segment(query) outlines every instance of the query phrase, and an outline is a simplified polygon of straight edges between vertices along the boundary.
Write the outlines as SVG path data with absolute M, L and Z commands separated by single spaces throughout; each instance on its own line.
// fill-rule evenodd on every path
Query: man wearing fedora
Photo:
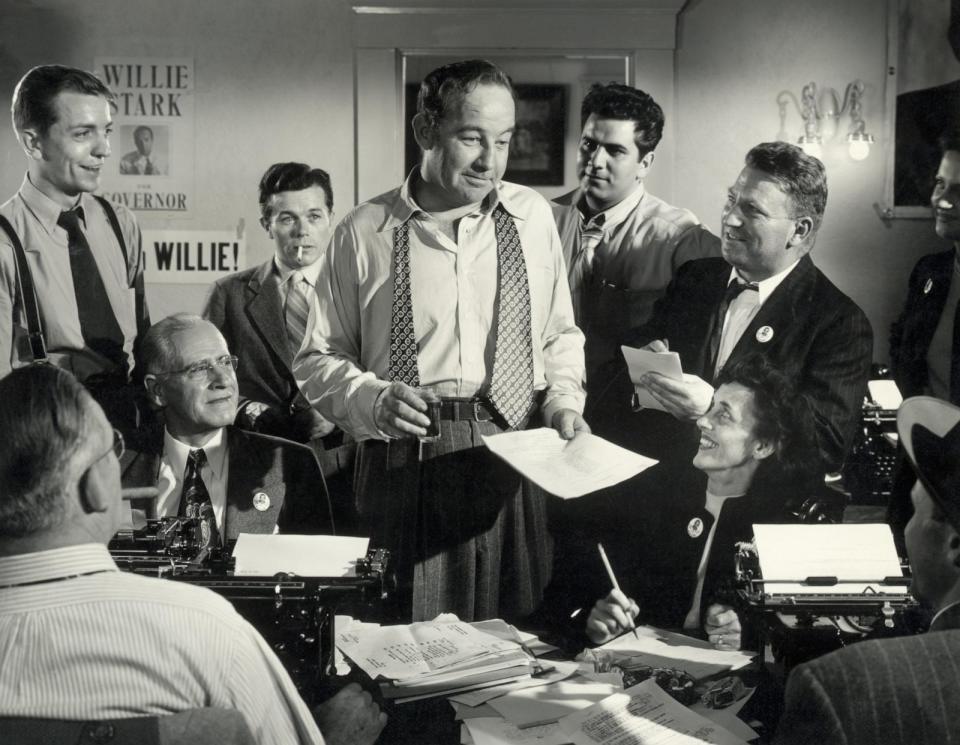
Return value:
M 912 568 L 912 594 L 934 612 L 929 631 L 919 636 L 861 642 L 795 668 L 788 682 L 785 709 L 775 741 L 783 745 L 844 743 L 850 745 L 873 743 L 897 744 L 960 742 L 960 665 L 956 662 L 960 647 L 960 407 L 931 397 L 917 397 L 906 400 L 898 412 L 898 434 L 918 478 L 911 494 L 914 510 L 904 536 Z

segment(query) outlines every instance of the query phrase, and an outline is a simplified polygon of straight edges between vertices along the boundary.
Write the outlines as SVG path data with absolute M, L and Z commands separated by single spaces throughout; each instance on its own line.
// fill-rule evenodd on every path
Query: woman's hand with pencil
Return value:
M 591 641 L 596 644 L 602 644 L 630 630 L 635 630 L 634 618 L 639 614 L 639 606 L 619 589 L 614 589 L 605 597 L 596 602 L 589 615 L 586 626 L 586 632 Z

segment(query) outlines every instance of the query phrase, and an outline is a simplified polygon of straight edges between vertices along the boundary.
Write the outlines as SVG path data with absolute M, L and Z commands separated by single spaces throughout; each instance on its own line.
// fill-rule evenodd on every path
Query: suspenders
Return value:
M 45 341 L 39 311 L 38 303 L 32 276 L 21 241 L 10 223 L 4 216 L 0 215 L 0 227 L 8 236 L 14 249 L 16 282 L 16 291 L 22 301 L 26 318 L 29 341 L 34 362 L 46 362 L 47 358 Z M 107 215 L 108 220 L 120 246 L 125 265 L 129 267 L 127 250 L 117 216 L 111 204 L 103 197 L 95 196 Z M 142 273 L 138 272 L 134 283 L 138 324 L 140 319 L 144 299 Z

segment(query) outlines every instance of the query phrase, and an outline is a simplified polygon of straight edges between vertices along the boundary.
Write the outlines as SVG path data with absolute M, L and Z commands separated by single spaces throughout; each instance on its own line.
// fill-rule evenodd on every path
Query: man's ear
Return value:
M 147 373 L 144 378 L 144 385 L 147 392 L 148 400 L 157 407 L 162 408 L 166 406 L 165 397 L 163 391 L 162 381 L 157 375 Z
M 113 498 L 109 493 L 110 486 L 103 470 L 105 464 L 109 464 L 107 457 L 99 459 L 89 466 L 81 476 L 78 483 L 78 494 L 81 508 L 84 513 L 101 513 L 107 511 Z
M 436 133 L 427 116 L 423 113 L 419 113 L 414 116 L 411 124 L 416 141 L 419 147 L 423 150 L 430 150 L 434 146 L 436 138 Z
M 788 247 L 793 247 L 798 245 L 810 238 L 813 232 L 814 224 L 813 218 L 806 216 L 794 219 L 794 230 L 788 242 Z
M 655 158 L 655 153 L 651 151 L 641 158 L 639 162 L 639 168 L 637 176 L 638 182 L 643 180 L 646 176 Z
M 43 139 L 38 130 L 31 128 L 27 128 L 17 131 L 18 138 L 24 151 L 29 158 L 36 160 L 43 160 Z

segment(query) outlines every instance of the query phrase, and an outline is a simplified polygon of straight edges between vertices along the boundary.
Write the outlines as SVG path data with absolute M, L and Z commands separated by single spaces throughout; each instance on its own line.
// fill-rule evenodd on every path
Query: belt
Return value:
M 440 407 L 440 419 L 447 421 L 472 421 L 479 422 L 492 420 L 495 416 L 494 411 L 485 401 L 478 399 L 466 399 L 446 398 L 441 400 Z

